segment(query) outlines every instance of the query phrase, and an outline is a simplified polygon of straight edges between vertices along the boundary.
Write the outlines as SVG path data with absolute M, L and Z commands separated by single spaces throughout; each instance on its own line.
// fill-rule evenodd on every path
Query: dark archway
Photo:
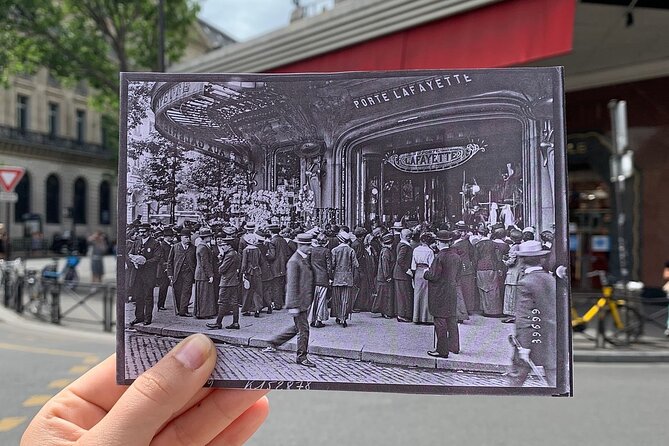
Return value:
M 74 181 L 73 213 L 74 223 L 77 224 L 87 224 L 87 183 L 81 176 Z
M 24 214 L 27 214 L 31 212 L 31 185 L 30 174 L 26 171 L 20 181 L 16 186 L 14 190 L 18 196 L 18 200 L 14 206 L 14 218 L 15 222 L 22 222 Z
M 61 203 L 60 180 L 56 174 L 50 174 L 47 178 L 45 185 L 46 191 L 45 190 L 46 204 L 46 223 L 57 224 L 61 222 Z
M 99 224 L 103 225 L 107 225 L 111 224 L 111 187 L 109 181 L 105 180 L 100 183 L 99 190 Z

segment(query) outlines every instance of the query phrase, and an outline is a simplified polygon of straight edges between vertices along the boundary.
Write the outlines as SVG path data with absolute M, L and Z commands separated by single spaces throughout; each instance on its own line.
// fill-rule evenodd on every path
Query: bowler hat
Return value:
M 541 242 L 533 240 L 529 240 L 519 244 L 516 253 L 517 256 L 524 257 L 537 256 L 541 256 L 545 255 L 550 252 L 546 250 L 542 250 Z
M 295 235 L 294 241 L 298 244 L 311 244 L 312 238 L 313 238 L 311 234 L 302 233 Z
M 460 230 L 464 230 L 469 229 L 464 221 L 459 221 L 455 223 L 455 228 Z
M 256 224 L 254 223 L 247 223 L 244 228 L 245 230 L 249 231 L 253 230 L 253 232 L 256 228 Z
M 365 229 L 362 227 L 359 226 L 354 229 L 353 234 L 358 238 L 362 238 L 367 233 Z
M 453 240 L 454 236 L 453 232 L 446 230 L 441 230 L 437 232 L 436 236 L 436 240 L 444 242 Z
M 210 228 L 205 228 L 199 231 L 199 235 L 201 238 L 214 236 L 213 235 L 213 233 Z
M 171 228 L 167 227 L 168 228 L 164 228 L 162 232 L 163 236 L 170 236 L 168 237 L 174 236 L 174 232 Z
M 391 245 L 393 242 L 394 238 L 392 234 L 388 233 L 383 235 L 381 240 L 382 244 L 387 245 Z
M 277 224 L 269 224 L 266 229 L 270 231 L 275 232 L 280 230 L 280 226 Z
M 186 236 L 190 237 L 191 236 L 191 232 L 190 231 L 186 229 L 182 229 L 180 232 L 180 236 Z

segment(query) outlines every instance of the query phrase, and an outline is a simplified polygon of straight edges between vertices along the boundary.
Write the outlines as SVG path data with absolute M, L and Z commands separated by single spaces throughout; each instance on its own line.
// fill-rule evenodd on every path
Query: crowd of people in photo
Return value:
M 556 368 L 546 352 L 555 350 L 555 285 L 542 280 L 544 288 L 539 293 L 523 279 L 533 272 L 551 276 L 556 266 L 552 231 L 537 232 L 534 227 L 504 227 L 503 223 L 470 225 L 463 221 L 436 226 L 426 222 L 411 227 L 399 221 L 387 226 L 383 225 L 349 227 L 332 223 L 314 227 L 244 224 L 240 228 L 231 225 L 174 227 L 136 221 L 127 227 L 127 293 L 135 303 L 135 318 L 129 325 L 151 324 L 155 309 L 153 288 L 158 287 L 157 311 L 165 310 L 169 287 L 173 290 L 175 317 L 192 317 L 211 320 L 202 324 L 211 329 L 240 330 L 240 316 L 265 317 L 276 311 L 288 310 L 295 318 L 295 326 L 276 336 L 265 351 L 271 351 L 294 336 L 298 336 L 298 364 L 314 366 L 306 357 L 309 328 L 348 327 L 353 312 L 369 312 L 400 323 L 433 324 L 436 332 L 436 345 L 427 355 L 444 358 L 460 352 L 458 324 L 465 324 L 474 315 L 498 319 L 503 323 L 516 323 L 516 339 L 522 347 L 518 349 L 518 370 L 522 371 L 532 349 L 535 362 L 547 368 Z M 224 326 L 223 320 L 231 314 L 232 322 Z M 532 332 L 523 336 L 524 328 Z

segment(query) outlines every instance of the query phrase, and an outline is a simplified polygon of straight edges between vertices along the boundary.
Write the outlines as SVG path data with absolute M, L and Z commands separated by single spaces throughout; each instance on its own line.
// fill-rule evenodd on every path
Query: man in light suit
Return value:
M 192 293 L 196 266 L 196 250 L 191 241 L 191 232 L 185 229 L 180 232 L 180 241 L 174 245 L 170 253 L 168 261 L 168 272 L 171 283 L 172 281 L 176 306 L 175 310 L 179 316 L 186 317 L 192 317 L 192 314 L 188 313 L 188 308 Z
M 149 234 L 150 224 L 141 224 L 138 229 L 138 238 L 131 247 L 128 257 L 131 263 L 131 267 L 135 269 L 135 295 L 133 296 L 136 304 L 135 311 L 135 318 L 130 324 L 131 326 L 143 322 L 145 326 L 151 324 L 153 311 L 154 301 L 153 292 L 156 280 L 158 262 L 160 261 L 160 244 Z
M 316 367 L 307 357 L 309 334 L 308 312 L 313 302 L 314 292 L 313 272 L 310 262 L 310 257 L 312 235 L 308 234 L 298 234 L 295 239 L 297 250 L 290 258 L 287 265 L 286 286 L 286 307 L 294 319 L 294 325 L 288 328 L 269 341 L 270 345 L 263 352 L 274 352 L 278 346 L 283 344 L 297 335 L 297 363 L 307 367 Z
M 450 246 L 455 235 L 450 231 L 442 230 L 437 233 L 436 238 L 439 251 L 429 269 L 424 273 L 424 277 L 428 282 L 428 308 L 434 319 L 434 324 L 437 342 L 436 349 L 427 352 L 429 356 L 448 358 L 449 352 L 457 354 L 460 350 L 459 341 L 459 334 L 457 322 L 457 278 L 462 265 L 459 254 Z

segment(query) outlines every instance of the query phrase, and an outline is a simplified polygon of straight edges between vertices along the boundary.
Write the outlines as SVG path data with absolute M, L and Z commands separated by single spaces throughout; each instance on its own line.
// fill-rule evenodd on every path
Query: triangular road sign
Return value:
M 15 187 L 24 175 L 24 168 L 20 167 L 0 166 L 0 187 L 6 192 L 13 192 Z

